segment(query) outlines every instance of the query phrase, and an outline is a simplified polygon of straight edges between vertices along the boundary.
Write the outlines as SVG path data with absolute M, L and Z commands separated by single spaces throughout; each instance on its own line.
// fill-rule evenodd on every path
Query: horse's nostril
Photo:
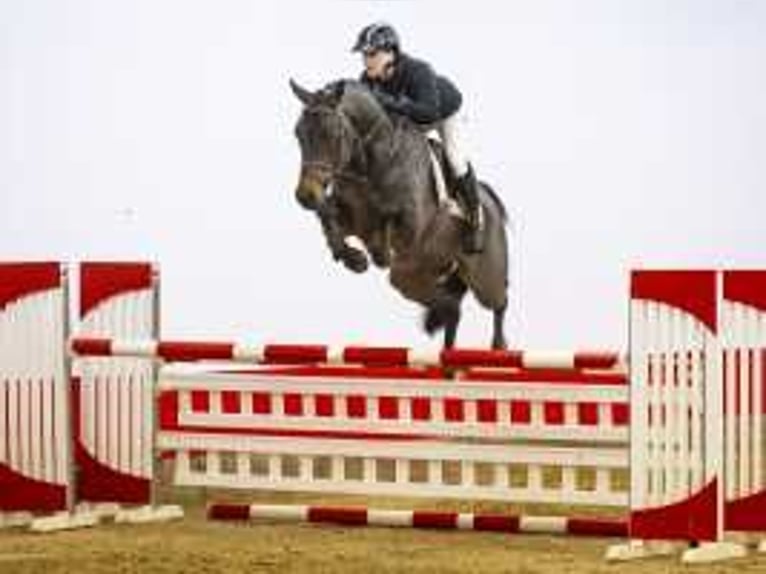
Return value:
M 320 204 L 324 196 L 324 187 L 321 183 L 309 178 L 302 178 L 296 190 L 296 198 L 300 205 L 306 209 L 314 210 Z
M 307 209 L 311 209 L 315 203 L 311 195 L 300 189 L 298 189 L 295 195 L 298 202 L 303 208 Z

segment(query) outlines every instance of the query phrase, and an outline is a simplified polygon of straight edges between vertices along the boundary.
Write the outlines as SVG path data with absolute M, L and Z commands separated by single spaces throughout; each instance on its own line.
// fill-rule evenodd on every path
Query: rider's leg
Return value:
M 439 123 L 438 129 L 450 165 L 458 180 L 458 192 L 468 212 L 468 223 L 470 227 L 465 246 L 466 251 L 473 253 L 483 251 L 483 234 L 478 184 L 474 171 L 464 152 L 464 148 L 460 132 L 461 114 L 457 112 Z

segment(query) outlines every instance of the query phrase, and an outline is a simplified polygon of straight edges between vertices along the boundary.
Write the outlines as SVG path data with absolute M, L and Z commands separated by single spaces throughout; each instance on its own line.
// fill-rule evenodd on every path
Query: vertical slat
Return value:
M 527 467 L 527 489 L 530 494 L 540 496 L 543 490 L 543 470 L 541 465 L 537 464 L 529 464 Z
M 577 468 L 573 466 L 564 466 L 561 470 L 562 474 L 561 479 L 561 500 L 564 501 L 568 500 L 570 496 L 575 494 L 577 490 L 576 486 L 576 476 Z M 602 494 L 597 488 L 596 493 L 597 497 Z
M 432 487 L 437 486 L 441 486 L 443 483 L 442 469 L 442 465 L 441 461 L 437 460 L 427 460 L 427 484 Z
M 205 465 L 207 478 L 208 480 L 212 479 L 215 480 L 220 478 L 221 474 L 221 459 L 219 451 L 215 450 L 206 450 L 204 454 L 206 461 Z
M 579 427 L 579 419 L 578 402 L 568 402 L 564 404 L 564 423 L 565 427 L 575 428 Z
M 511 406 L 509 401 L 505 400 L 499 400 L 496 402 L 497 408 L 497 423 L 498 428 L 503 429 L 507 429 L 512 428 L 511 415 Z
M 211 415 L 222 415 L 222 396 L 220 391 L 216 390 L 209 390 L 209 411 Z
M 737 385 L 739 389 L 738 422 L 738 489 L 741 495 L 746 495 L 750 492 L 749 449 L 751 444 L 750 435 L 750 395 L 751 391 L 749 371 L 749 357 L 750 341 L 746 309 L 738 303 L 735 307 L 737 316 L 736 324 L 739 335 L 738 347 L 737 351 L 739 356 Z
M 504 463 L 498 463 L 493 466 L 493 486 L 507 491 L 510 487 L 510 479 L 509 466 Z
M 331 474 L 330 479 L 335 483 L 340 484 L 346 480 L 344 458 L 340 455 L 333 455 L 331 458 Z
M 476 484 L 475 468 L 475 464 L 473 460 L 465 460 L 461 462 L 461 480 L 460 484 L 464 486 L 470 487 L 474 487 Z
M 631 490 L 631 507 L 635 509 L 647 507 L 648 503 L 648 479 L 651 467 L 647 455 L 650 438 L 647 431 L 648 409 L 651 403 L 647 399 L 649 394 L 648 383 L 648 359 L 646 345 L 646 333 L 649 316 L 648 304 L 640 301 L 630 301 L 629 341 L 631 357 L 630 406 L 631 437 L 630 446 Z
M 689 437 L 691 432 L 689 411 L 690 383 L 690 359 L 688 350 L 693 340 L 692 336 L 693 326 L 691 319 L 688 315 L 682 315 L 680 319 L 678 349 L 678 375 L 675 391 L 677 402 L 676 408 L 677 438 L 677 449 L 678 469 L 675 478 L 677 491 L 685 493 L 691 492 L 689 479 L 690 475 Z
M 663 314 L 658 312 L 656 304 L 650 304 L 651 317 L 650 326 L 652 331 L 651 340 L 657 341 L 656 348 L 652 348 L 649 361 L 651 366 L 649 384 L 651 425 L 649 431 L 649 449 L 648 456 L 651 482 L 650 489 L 650 506 L 658 506 L 668 502 L 662 487 L 663 474 L 662 459 L 663 452 L 662 445 L 663 430 L 662 413 L 662 389 L 667 361 L 667 354 L 664 346 L 663 319 Z
M 313 457 L 310 455 L 298 455 L 298 465 L 299 469 L 298 476 L 298 480 L 306 484 L 313 482 Z
M 753 483 L 754 491 L 766 490 L 763 473 L 764 453 L 766 446 L 766 435 L 764 427 L 763 409 L 764 405 L 764 386 L 766 382 L 763 377 L 764 370 L 763 357 L 763 351 L 766 347 L 766 314 L 759 312 L 754 319 L 755 339 L 755 345 L 753 361 L 754 416 L 754 431 L 752 436 L 753 442 Z
M 133 464 L 131 457 L 133 444 L 141 442 L 141 432 L 137 432 L 134 436 L 131 430 L 132 409 L 139 405 L 133 405 L 132 399 L 132 388 L 141 386 L 142 381 L 139 373 L 130 371 L 126 369 L 124 374 L 119 381 L 118 393 L 114 397 L 114 401 L 116 413 L 114 417 L 118 420 L 115 442 L 117 446 L 115 457 L 117 468 L 128 470 L 134 474 L 140 474 Z
M 395 482 L 398 484 L 405 484 L 409 482 L 409 470 L 410 462 L 408 459 L 400 458 L 395 458 Z
M 724 492 L 723 459 L 724 443 L 723 410 L 724 386 L 720 380 L 722 367 L 721 344 L 718 336 L 720 329 L 720 305 L 716 296 L 715 304 L 717 309 L 716 330 L 712 335 L 705 337 L 705 400 L 703 410 L 705 417 L 705 480 L 707 484 L 715 480 L 716 490 L 716 506 L 713 521 L 715 531 L 712 540 L 721 540 L 723 535 L 723 506 Z M 723 292 L 720 283 L 722 279 L 719 274 L 717 278 L 716 294 Z
M 249 452 L 240 451 L 235 454 L 236 460 L 236 474 L 238 481 L 244 484 L 251 479 L 251 475 L 249 465 Z
M 376 465 L 376 461 L 374 458 L 364 457 L 362 464 L 362 481 L 365 483 L 377 483 Z
M 175 457 L 174 462 L 174 485 L 182 485 L 187 484 L 190 480 L 189 476 L 191 473 L 191 465 L 188 451 L 184 449 L 179 449 L 174 452 Z
M 270 483 L 277 483 L 282 479 L 281 458 L 279 454 L 272 453 L 268 455 L 268 478 Z
M 612 491 L 611 480 L 611 473 L 610 469 L 602 467 L 597 467 L 595 471 L 595 491 L 601 496 L 608 496 Z
M 705 440 L 703 433 L 704 411 L 705 399 L 703 381 L 703 370 L 702 351 L 698 350 L 704 347 L 705 333 L 695 327 L 692 335 L 693 341 L 691 347 L 690 380 L 693 407 L 691 411 L 691 430 L 689 451 L 690 461 L 690 490 L 695 491 L 704 486 L 704 468 L 703 463 Z

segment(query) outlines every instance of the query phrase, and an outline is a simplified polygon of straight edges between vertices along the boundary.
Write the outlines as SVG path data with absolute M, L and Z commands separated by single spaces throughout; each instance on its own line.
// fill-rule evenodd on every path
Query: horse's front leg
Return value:
M 380 223 L 373 229 L 367 242 L 368 249 L 374 264 L 380 268 L 388 268 L 391 263 L 391 242 L 392 228 L 390 220 L 383 220 L 382 217 Z
M 364 252 L 350 245 L 346 241 L 348 234 L 345 227 L 340 223 L 340 207 L 333 199 L 329 198 L 320 203 L 316 209 L 328 246 L 335 260 L 341 260 L 348 269 L 357 273 L 365 272 L 369 265 L 368 258 Z

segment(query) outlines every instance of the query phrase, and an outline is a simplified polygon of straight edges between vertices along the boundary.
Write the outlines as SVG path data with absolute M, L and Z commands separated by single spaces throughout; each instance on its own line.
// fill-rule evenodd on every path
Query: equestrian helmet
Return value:
M 354 45 L 352 51 L 357 52 L 372 52 L 380 50 L 400 52 L 400 42 L 398 34 L 392 26 L 383 22 L 378 22 L 366 26 L 361 30 Z

